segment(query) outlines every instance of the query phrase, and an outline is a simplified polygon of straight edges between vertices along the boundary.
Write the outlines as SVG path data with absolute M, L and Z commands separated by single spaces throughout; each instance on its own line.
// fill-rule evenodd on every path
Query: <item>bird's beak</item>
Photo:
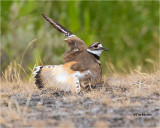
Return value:
M 105 51 L 108 51 L 109 53 L 109 48 L 105 48 L 103 47 L 104 52 Z

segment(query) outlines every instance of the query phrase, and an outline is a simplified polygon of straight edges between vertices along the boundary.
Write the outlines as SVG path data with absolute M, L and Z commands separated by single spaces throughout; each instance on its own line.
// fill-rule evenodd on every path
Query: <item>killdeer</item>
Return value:
M 69 50 L 65 53 L 63 55 L 65 63 L 66 64 L 60 65 L 53 65 L 39 66 L 35 67 L 35 71 L 33 73 L 36 80 L 35 83 L 38 87 L 38 88 L 47 87 L 52 87 L 52 88 L 61 90 L 66 91 L 76 92 L 76 93 L 80 92 L 82 84 L 88 85 L 87 84 L 95 85 L 101 82 L 102 80 L 102 70 L 100 62 L 100 56 L 102 52 L 102 51 L 106 51 L 110 50 L 108 48 L 104 48 L 101 43 L 97 42 L 92 43 L 88 48 L 85 43 L 71 32 L 60 24 L 43 14 L 42 13 L 43 18 L 47 20 L 55 29 L 64 34 L 66 38 L 65 39 L 64 41 L 68 44 Z

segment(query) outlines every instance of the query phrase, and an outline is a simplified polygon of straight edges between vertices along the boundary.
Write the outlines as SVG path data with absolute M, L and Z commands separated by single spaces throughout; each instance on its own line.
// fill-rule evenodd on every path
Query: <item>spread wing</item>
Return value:
M 66 38 L 65 41 L 66 42 L 67 42 L 69 49 L 70 47 L 69 51 L 68 51 L 62 55 L 64 56 L 65 63 L 67 63 L 74 60 L 82 51 L 87 49 L 87 47 L 85 43 L 79 38 L 76 36 L 71 32 L 60 24 L 48 17 L 46 15 L 42 14 L 42 15 L 55 29 L 64 34 Z

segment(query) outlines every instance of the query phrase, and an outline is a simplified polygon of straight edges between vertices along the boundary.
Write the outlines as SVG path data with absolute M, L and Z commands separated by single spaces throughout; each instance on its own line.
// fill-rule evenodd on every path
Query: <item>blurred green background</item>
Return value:
M 104 74 L 117 72 L 120 73 L 128 73 L 132 70 L 136 69 L 145 72 L 153 72 L 157 70 L 159 57 L 158 58 L 159 50 L 159 2 L 157 1 L 119 1 L 87 1 L 53 1 L 55 2 L 47 1 L 1 1 L 1 70 L 4 71 L 11 62 L 15 61 L 20 64 L 25 50 L 30 42 L 35 39 L 37 40 L 28 47 L 23 59 L 22 66 L 29 74 L 29 68 L 32 69 L 35 64 L 54 65 L 63 63 L 63 59 L 62 54 L 67 50 L 67 46 L 64 41 L 64 36 L 58 32 L 46 21 L 42 18 L 41 14 L 43 13 L 57 21 L 63 25 L 76 35 L 86 42 L 87 45 L 95 41 L 102 43 L 104 47 L 110 48 L 110 52 L 103 52 L 101 56 L 101 61 Z

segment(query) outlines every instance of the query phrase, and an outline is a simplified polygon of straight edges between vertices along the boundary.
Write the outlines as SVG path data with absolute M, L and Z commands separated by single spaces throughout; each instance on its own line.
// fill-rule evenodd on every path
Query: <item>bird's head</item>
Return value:
M 109 51 L 109 49 L 108 48 L 104 48 L 101 43 L 97 42 L 92 43 L 88 48 L 87 51 L 91 53 L 92 54 L 99 56 L 101 55 L 102 51 Z

